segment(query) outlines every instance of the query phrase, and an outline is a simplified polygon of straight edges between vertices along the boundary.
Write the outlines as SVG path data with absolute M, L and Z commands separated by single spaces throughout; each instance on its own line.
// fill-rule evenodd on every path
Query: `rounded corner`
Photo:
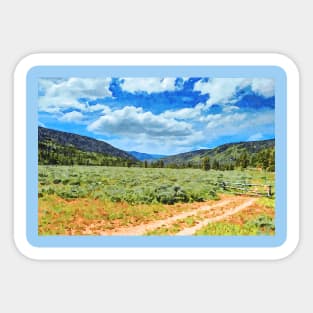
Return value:
M 290 73 L 291 71 L 293 75 L 297 75 L 298 78 L 300 76 L 300 72 L 299 67 L 297 63 L 293 58 L 286 54 L 282 53 L 273 53 L 272 55 L 276 60 L 277 63 L 276 66 L 284 70 L 288 76 L 289 71 Z
M 295 253 L 299 246 L 300 240 L 299 236 L 295 236 L 293 237 L 288 239 L 288 238 L 279 246 L 276 249 L 278 250 L 278 254 L 276 258 L 275 256 L 275 260 L 284 260 L 288 258 L 294 254 Z
M 16 250 L 24 257 L 30 260 L 39 260 L 38 256 L 37 258 L 36 255 L 36 249 L 38 249 L 38 248 L 31 244 L 31 243 L 27 237 L 27 236 L 24 238 L 19 238 L 21 237 L 17 234 L 14 234 L 13 239 Z
M 14 78 L 15 78 L 21 74 L 26 75 L 30 72 L 29 71 L 38 66 L 38 62 L 36 61 L 43 55 L 40 53 L 31 53 L 20 58 L 16 64 L 14 68 L 13 73 Z

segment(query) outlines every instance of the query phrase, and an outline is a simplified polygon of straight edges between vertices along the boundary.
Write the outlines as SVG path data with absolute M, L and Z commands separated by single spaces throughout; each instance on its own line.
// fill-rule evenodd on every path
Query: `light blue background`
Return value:
M 286 107 L 286 74 L 281 68 L 272 66 L 39 66 L 31 69 L 27 76 L 27 239 L 31 245 L 43 247 L 273 247 L 281 245 L 286 239 Z M 38 92 L 38 78 L 45 77 L 63 78 L 70 77 L 127 77 L 133 77 L 230 77 L 269 77 L 275 79 L 275 137 L 276 159 L 276 213 L 275 220 L 276 232 L 275 236 L 38 236 L 38 194 L 37 190 L 38 178 L 38 162 L 37 158 L 38 146 L 37 140 L 38 136 L 37 108 Z

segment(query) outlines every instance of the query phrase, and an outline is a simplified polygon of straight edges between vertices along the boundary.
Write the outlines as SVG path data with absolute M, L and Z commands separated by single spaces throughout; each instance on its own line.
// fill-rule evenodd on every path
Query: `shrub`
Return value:
M 253 220 L 248 221 L 246 224 L 248 226 L 260 228 L 266 232 L 267 233 L 271 231 L 275 231 L 275 226 L 273 218 L 267 215 L 263 215 L 259 216 Z
M 161 169 L 155 168 L 134 168 L 73 166 L 39 166 L 38 180 L 39 180 L 38 192 L 43 195 L 56 193 L 63 198 L 69 198 L 86 197 L 116 202 L 123 201 L 133 204 L 145 204 L 154 203 L 173 204 L 177 202 L 185 202 L 204 201 L 212 199 L 218 199 L 218 193 L 226 192 L 221 187 L 220 181 L 225 181 L 236 182 L 244 180 L 248 181 L 252 177 L 248 171 L 244 172 L 238 171 L 204 171 L 200 169 L 173 169 L 165 168 Z M 257 179 L 263 183 L 262 178 L 265 173 L 254 172 L 253 181 Z M 268 182 L 274 184 L 274 176 L 266 175 Z
M 73 188 L 73 187 L 69 189 L 65 189 L 59 190 L 55 193 L 59 196 L 64 199 L 71 199 L 78 198 L 82 198 L 87 196 L 87 192 L 86 191 L 79 188 Z

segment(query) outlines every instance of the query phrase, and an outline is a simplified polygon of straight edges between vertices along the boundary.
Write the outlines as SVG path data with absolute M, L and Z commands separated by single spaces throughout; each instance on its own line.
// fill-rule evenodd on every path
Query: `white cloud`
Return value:
M 192 121 L 189 132 L 181 134 L 181 136 L 165 131 L 163 136 L 154 133 L 152 134 L 147 130 L 141 133 L 132 133 L 126 134 L 126 131 L 122 131 L 121 137 L 108 140 L 110 144 L 125 150 L 132 150 L 150 153 L 173 154 L 194 150 L 211 146 L 211 143 L 224 136 L 235 136 L 239 134 L 246 135 L 247 140 L 259 140 L 263 138 L 263 134 L 270 134 L 274 132 L 274 112 L 269 110 L 261 113 L 251 112 L 228 114 L 219 114 L 209 115 Z
M 88 105 L 90 106 L 86 107 L 86 111 L 91 112 L 101 111 L 105 113 L 105 112 L 109 112 L 111 111 L 109 107 L 105 105 L 101 104 L 97 104 L 93 105 Z
M 252 112 L 238 113 L 223 115 L 222 114 L 210 115 L 205 118 L 206 123 L 206 130 L 207 138 L 211 140 L 218 137 L 225 136 L 230 136 L 238 134 L 247 134 L 247 136 L 254 134 L 258 132 L 262 133 L 264 129 L 269 129 L 274 133 L 274 122 L 275 118 L 273 110 L 269 110 L 264 112 Z
M 114 111 L 106 110 L 102 116 L 88 126 L 89 131 L 111 137 L 111 139 L 106 140 L 111 144 L 125 150 L 134 150 L 138 151 L 170 154 L 183 152 L 193 150 L 197 147 L 205 147 L 218 138 L 225 136 L 235 136 L 238 134 L 246 134 L 248 140 L 257 140 L 262 139 L 262 134 L 270 133 L 274 132 L 274 111 L 270 110 L 259 112 L 224 112 L 220 114 L 211 114 L 205 115 L 203 108 L 204 104 L 199 104 L 193 109 L 183 109 L 175 111 L 166 111 L 158 115 L 148 112 L 144 112 L 142 108 L 137 108 L 133 106 L 128 106 Z
M 167 91 L 174 91 L 176 88 L 175 84 L 176 78 L 169 77 L 167 78 L 147 77 L 143 78 L 139 78 L 135 77 L 136 78 L 123 78 L 123 82 L 121 83 L 121 87 L 123 91 L 126 91 L 131 93 L 140 92 L 155 93 Z
M 205 106 L 204 104 L 200 103 L 193 108 L 185 108 L 174 111 L 175 110 L 168 110 L 162 113 L 161 116 L 167 118 L 174 118 L 178 120 L 188 120 L 198 118 L 201 116 L 202 112 L 202 110 Z
M 88 130 L 98 133 L 108 135 L 122 135 L 130 137 L 135 137 L 144 134 L 145 136 L 161 138 L 162 137 L 173 136 L 177 137 L 190 135 L 192 131 L 192 126 L 188 123 L 170 118 L 166 118 L 160 115 L 155 115 L 150 112 L 144 112 L 142 108 L 137 108 L 133 106 L 127 106 L 122 109 L 108 112 L 92 123 L 88 126 Z
M 263 137 L 262 133 L 256 133 L 254 134 L 250 136 L 249 135 L 248 141 L 255 141 L 263 139 Z
M 112 109 L 109 105 L 101 104 L 90 105 L 86 103 L 80 103 L 77 99 L 82 98 L 94 99 L 112 96 L 109 89 L 110 83 L 110 78 L 97 79 L 72 78 L 68 79 L 41 79 L 39 86 L 39 110 L 52 113 L 53 117 L 59 121 L 86 124 L 88 130 L 96 134 L 105 135 L 106 141 L 117 147 L 126 150 L 134 150 L 153 153 L 170 154 L 188 151 L 207 146 L 224 136 L 232 137 L 239 134 L 250 140 L 258 140 L 274 132 L 274 110 L 264 110 L 246 111 L 235 106 L 234 94 L 239 90 L 249 86 L 256 93 L 268 98 L 274 95 L 275 88 L 273 79 L 259 78 L 255 79 L 245 78 L 214 78 L 207 82 L 198 81 L 195 85 L 194 89 L 199 91 L 203 94 L 210 94 L 210 99 L 205 103 L 199 103 L 193 108 L 172 109 L 156 114 L 131 105 L 118 109 Z M 133 93 L 137 91 L 144 91 L 148 93 L 160 92 L 178 89 L 183 87 L 175 86 L 175 78 L 125 78 L 121 86 L 125 90 Z M 208 108 L 215 103 L 220 104 L 221 110 L 215 110 L 220 114 L 210 114 Z M 69 109 L 66 114 L 61 112 L 65 109 Z
M 274 96 L 275 92 L 275 83 L 273 79 L 257 78 L 259 79 L 253 79 L 251 85 L 253 91 L 258 94 L 262 95 L 267 98 L 270 97 Z
M 111 137 L 113 138 L 105 140 L 114 146 L 127 150 L 133 150 L 146 152 L 153 151 L 154 153 L 169 154 L 184 152 L 193 149 L 193 145 L 204 140 L 202 131 L 193 129 L 192 124 L 182 121 L 178 121 L 171 116 L 165 116 L 162 114 L 156 115 L 150 112 L 144 112 L 142 108 L 137 108 L 133 106 L 127 106 L 122 109 L 104 112 L 102 116 L 88 126 L 89 131 Z
M 107 97 L 112 95 L 109 89 L 111 78 L 70 78 L 65 80 L 63 79 L 48 79 L 44 78 L 39 80 L 39 90 L 41 94 L 38 101 L 39 111 L 52 113 L 56 113 L 65 108 L 73 108 L 82 110 L 86 110 L 86 105 L 78 101 L 79 98 L 95 99 L 100 98 Z
M 165 154 L 170 155 L 184 152 L 194 150 L 193 142 L 197 144 L 199 140 L 195 142 L 195 137 L 193 136 L 186 137 L 186 140 L 177 140 L 172 137 L 164 137 L 157 139 L 141 135 L 131 140 L 127 138 L 121 138 L 109 140 L 105 140 L 112 145 L 121 149 L 128 151 L 134 150 L 135 151 L 151 153 L 160 154 Z
M 242 82 L 245 79 L 239 78 L 211 78 L 208 82 L 198 81 L 194 86 L 194 91 L 199 91 L 203 94 L 208 94 L 211 96 L 207 102 L 208 106 L 217 103 L 224 103 L 230 99 L 234 95 L 237 88 Z
M 123 137 L 106 140 L 108 142 L 112 145 L 127 151 L 133 150 L 141 152 L 153 153 L 162 154 L 174 154 L 194 150 L 194 145 L 198 145 L 200 143 L 204 140 L 202 132 L 196 131 L 192 131 L 189 135 L 185 136 L 178 137 L 174 136 L 152 137 L 148 135 L 144 134 L 139 134 L 130 140 L 129 137 Z
M 239 123 L 241 123 L 246 118 L 247 114 L 245 113 L 237 113 L 233 114 L 227 114 L 221 115 L 223 114 L 207 115 L 209 116 L 203 118 L 204 121 L 208 121 L 206 127 L 209 129 L 215 129 L 218 127 L 222 127 L 226 129 L 229 125 L 233 125 Z
M 235 105 L 227 104 L 229 105 L 224 105 L 222 109 L 223 109 L 223 112 L 228 113 L 229 113 L 240 110 L 241 109 L 237 106 L 233 106 Z
M 59 119 L 60 121 L 69 122 L 77 122 L 81 121 L 84 117 L 82 113 L 77 111 L 72 111 L 67 113 L 66 113 L 62 115 Z
M 195 91 L 199 91 L 203 94 L 209 94 L 210 96 L 207 102 L 207 105 L 210 106 L 213 104 L 223 104 L 229 102 L 234 102 L 230 100 L 236 93 L 237 91 L 246 87 L 251 86 L 251 88 L 254 92 L 267 98 L 274 96 L 275 88 L 274 80 L 266 78 L 252 78 L 254 79 L 246 78 L 213 78 L 206 82 L 204 81 L 199 81 L 195 83 L 194 88 Z
M 224 136 L 235 136 L 238 134 L 245 134 L 249 140 L 258 140 L 262 134 L 274 133 L 274 111 L 272 110 L 253 112 L 241 112 L 232 110 L 218 114 L 207 114 L 204 109 L 204 104 L 199 104 L 194 108 L 186 108 L 178 110 L 165 111 L 157 116 L 151 112 L 146 112 L 141 108 L 137 108 L 133 106 L 129 106 L 113 111 L 108 108 L 102 112 L 102 116 L 88 126 L 89 131 L 109 137 L 107 140 L 110 144 L 125 150 L 134 150 L 143 152 L 166 153 L 170 154 L 188 151 L 201 147 L 209 146 L 212 141 Z

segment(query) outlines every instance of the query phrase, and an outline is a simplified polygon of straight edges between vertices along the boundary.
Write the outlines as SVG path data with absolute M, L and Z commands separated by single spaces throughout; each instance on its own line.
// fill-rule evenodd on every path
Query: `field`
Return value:
M 235 171 L 206 171 L 199 169 L 139 168 L 84 166 L 39 166 L 38 181 L 39 227 L 38 231 L 40 235 L 182 235 L 186 229 L 192 230 L 194 235 L 245 235 L 274 234 L 275 230 L 274 219 L 274 199 L 258 198 L 245 195 L 237 195 L 238 191 L 225 189 L 223 182 L 229 182 L 251 184 L 270 184 L 274 187 L 274 174 L 256 170 Z

